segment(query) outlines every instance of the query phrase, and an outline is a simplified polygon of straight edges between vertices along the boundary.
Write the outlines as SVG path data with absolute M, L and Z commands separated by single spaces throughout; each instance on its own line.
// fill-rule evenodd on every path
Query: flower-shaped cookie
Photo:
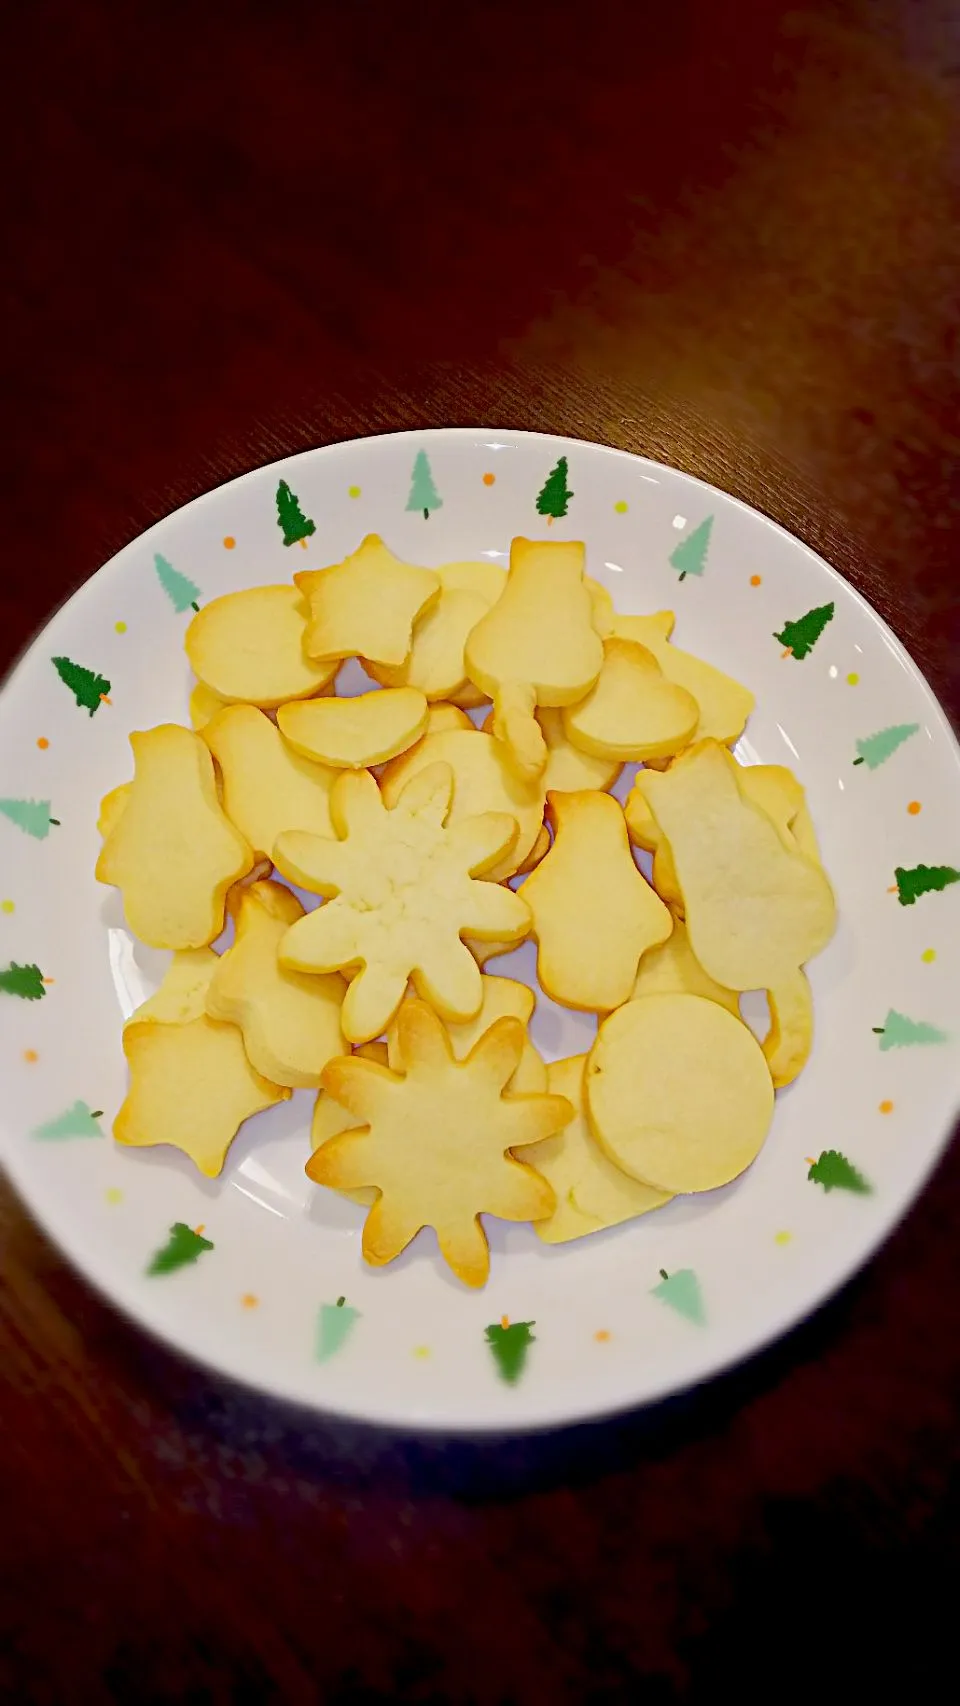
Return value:
M 447 1019 L 464 1022 L 480 1011 L 482 987 L 478 965 L 460 937 L 518 942 L 529 932 L 530 914 L 525 902 L 510 889 L 476 878 L 496 865 L 517 835 L 516 821 L 505 813 L 488 812 L 448 825 L 454 775 L 448 764 L 436 763 L 411 778 L 391 811 L 385 807 L 375 780 L 367 771 L 344 771 L 331 792 L 329 810 L 340 841 L 293 831 L 280 835 L 273 850 L 276 867 L 295 884 L 331 899 L 292 926 L 280 942 L 280 963 L 294 970 L 321 973 L 361 967 L 348 988 L 341 1015 L 343 1034 L 353 1044 L 377 1037 L 394 1017 L 411 976 L 419 992 Z
M 398 1017 L 399 1044 L 406 1071 L 404 1077 L 357 1055 L 331 1060 L 322 1074 L 323 1089 L 363 1124 L 323 1144 L 307 1162 L 307 1174 L 316 1182 L 339 1188 L 375 1187 L 380 1193 L 364 1224 L 363 1253 L 369 1263 L 382 1266 L 399 1254 L 425 1225 L 434 1226 L 444 1259 L 462 1281 L 477 1288 L 485 1283 L 489 1270 L 489 1249 L 478 1215 L 486 1212 L 508 1220 L 540 1220 L 552 1213 L 556 1198 L 551 1184 L 505 1151 L 537 1141 L 561 1129 L 573 1116 L 573 1107 L 563 1096 L 540 1094 L 512 1096 L 503 1092 L 520 1063 L 524 1040 L 523 1023 L 509 1016 L 496 1021 L 481 1037 L 465 1060 L 457 1061 L 442 1022 L 423 1001 L 404 1002 Z

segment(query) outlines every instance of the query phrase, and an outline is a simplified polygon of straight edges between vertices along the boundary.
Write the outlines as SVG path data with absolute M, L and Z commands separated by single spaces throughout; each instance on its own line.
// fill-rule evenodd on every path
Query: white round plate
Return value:
M 441 430 L 336 444 L 256 471 L 186 506 L 119 553 L 58 612 L 6 683 L 0 720 L 0 996 L 4 1163 L 27 1205 L 80 1269 L 136 1321 L 195 1358 L 278 1396 L 365 1420 L 423 1428 L 500 1429 L 564 1423 L 663 1397 L 743 1357 L 806 1315 L 877 1247 L 917 1193 L 949 1135 L 960 1072 L 960 882 L 901 899 L 895 869 L 960 868 L 960 753 L 934 696 L 885 624 L 829 566 L 770 521 L 700 481 L 636 457 L 587 443 L 505 431 Z M 813 1059 L 797 1084 L 779 1096 L 772 1132 L 757 1162 L 735 1184 L 565 1247 L 543 1247 L 529 1227 L 491 1224 L 492 1276 L 482 1293 L 467 1292 L 442 1265 L 430 1232 L 384 1270 L 366 1269 L 359 1253 L 362 1210 L 305 1179 L 312 1096 L 304 1091 L 244 1127 L 217 1182 L 203 1180 L 179 1151 L 120 1149 L 108 1134 L 126 1089 L 120 1023 L 157 984 L 167 956 L 139 948 L 125 928 L 117 894 L 94 882 L 99 798 L 131 774 L 129 731 L 187 717 L 189 674 L 182 642 L 192 603 L 338 561 L 374 530 L 404 559 L 429 565 L 484 556 L 504 564 L 512 536 L 585 540 L 589 567 L 624 612 L 676 610 L 675 640 L 747 683 L 758 702 L 738 751 L 742 761 L 788 763 L 803 782 L 839 905 L 839 931 L 811 969 L 818 1029 Z M 589 1049 L 596 1022 L 539 997 L 531 1034 L 548 1059 Z M 199 1259 L 163 1274 L 147 1272 L 175 1223 L 204 1228 Z M 783 626 L 829 604 L 833 614 L 806 655 L 784 651 Z M 284 478 L 316 531 L 285 547 L 275 496 Z M 825 1188 L 809 1170 L 829 1150 L 844 1156 L 843 1179 L 869 1189 Z M 491 968 L 532 980 L 535 957 L 527 946 Z M 568 464 L 550 486 L 566 514 L 543 515 L 536 501 L 561 456 Z M 64 681 L 53 657 L 92 672 Z

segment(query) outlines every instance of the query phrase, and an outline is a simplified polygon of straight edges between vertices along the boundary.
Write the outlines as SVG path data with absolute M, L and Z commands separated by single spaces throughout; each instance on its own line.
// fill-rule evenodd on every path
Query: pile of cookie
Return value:
M 587 576 L 582 543 L 512 541 L 508 571 L 490 562 L 449 563 L 434 571 L 402 562 L 374 535 L 340 564 L 216 599 L 191 620 L 185 646 L 196 677 L 188 728 L 170 723 L 130 736 L 136 773 L 101 802 L 98 879 L 120 889 L 128 925 L 145 944 L 174 950 L 165 981 L 123 1028 L 131 1085 L 113 1128 L 121 1144 L 174 1144 L 215 1177 L 241 1123 L 300 1088 L 317 1090 L 308 1176 L 365 1204 L 363 1255 L 375 1265 L 391 1261 L 425 1225 L 434 1227 L 443 1257 L 466 1284 L 483 1285 L 490 1263 L 480 1214 L 532 1221 L 546 1243 L 567 1241 L 646 1212 L 679 1193 L 711 1190 L 737 1177 L 758 1154 L 772 1119 L 775 1089 L 794 1080 L 811 1051 L 812 999 L 803 966 L 831 937 L 836 909 L 799 782 L 782 766 L 741 767 L 730 753 L 754 704 L 751 693 L 717 669 L 671 644 L 672 614 L 618 615 L 607 591 Z M 536 997 L 528 986 L 482 969 L 530 935 L 537 942 L 539 984 L 554 1001 L 600 1017 L 590 1053 L 545 1065 L 527 1033 Z M 766 990 L 771 1024 L 762 1045 L 740 1017 L 739 994 Z M 372 686 L 353 698 L 335 695 L 337 670 L 359 658 Z M 641 764 L 624 809 L 610 792 L 625 763 Z M 638 867 L 630 843 L 652 855 L 652 886 Z M 222 953 L 212 947 L 230 918 L 235 936 Z

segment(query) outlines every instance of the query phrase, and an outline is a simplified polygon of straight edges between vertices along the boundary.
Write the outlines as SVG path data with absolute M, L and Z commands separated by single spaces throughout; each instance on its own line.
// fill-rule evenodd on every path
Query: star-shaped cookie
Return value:
M 279 944 L 280 963 L 293 970 L 319 973 L 361 967 L 347 989 L 341 1016 L 344 1037 L 353 1044 L 381 1035 L 401 1003 L 409 978 L 445 1019 L 463 1022 L 479 1012 L 483 988 L 477 963 L 460 937 L 519 942 L 529 931 L 530 912 L 522 898 L 507 887 L 477 878 L 496 865 L 517 835 L 516 821 L 506 813 L 489 812 L 448 824 L 454 777 L 449 764 L 435 763 L 421 771 L 405 786 L 391 811 L 385 807 L 376 782 L 368 771 L 344 772 L 330 794 L 330 811 L 339 841 L 294 831 L 279 835 L 273 857 L 280 872 L 301 887 L 330 899 L 291 927 Z
M 435 573 L 399 560 L 376 534 L 366 536 L 357 550 L 338 564 L 315 571 L 304 571 L 294 576 L 297 587 L 309 602 L 309 616 L 304 642 L 306 656 L 319 661 L 360 656 L 376 664 L 397 667 L 403 665 L 411 651 L 413 622 L 440 597 L 441 582 Z
M 507 1220 L 540 1220 L 552 1213 L 557 1199 L 550 1183 L 506 1152 L 515 1146 L 537 1141 L 561 1129 L 574 1115 L 566 1097 L 546 1094 L 511 1096 L 503 1091 L 519 1064 L 524 1042 L 524 1025 L 510 1016 L 497 1020 L 481 1037 L 465 1060 L 457 1061 L 441 1020 L 424 1002 L 404 1002 L 398 1017 L 399 1043 L 406 1070 L 403 1076 L 360 1056 L 339 1057 L 329 1062 L 322 1075 L 323 1089 L 362 1123 L 316 1149 L 305 1168 L 313 1181 L 338 1188 L 374 1187 L 381 1193 L 365 1220 L 362 1253 L 371 1265 L 384 1265 L 398 1255 L 425 1225 L 434 1227 L 444 1259 L 465 1285 L 482 1287 L 489 1274 L 489 1249 L 479 1215 L 486 1212 Z

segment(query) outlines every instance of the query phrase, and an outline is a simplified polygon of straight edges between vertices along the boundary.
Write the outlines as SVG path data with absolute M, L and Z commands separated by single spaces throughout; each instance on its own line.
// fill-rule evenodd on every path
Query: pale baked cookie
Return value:
M 228 819 L 219 803 L 211 754 L 200 736 L 178 725 L 166 724 L 130 736 L 136 771 L 121 810 L 103 844 L 96 866 L 97 880 L 120 888 L 127 921 L 133 933 L 149 946 L 180 949 L 205 946 L 223 930 L 225 897 L 230 886 L 252 869 L 255 857 L 249 844 Z
M 773 1088 L 762 1050 L 748 1027 L 715 1002 L 688 994 L 658 994 L 632 1000 L 603 1020 L 586 1066 L 586 1098 L 591 1130 L 613 1163 L 659 1191 L 681 1193 L 711 1190 L 734 1179 L 754 1160 L 767 1135 L 774 1108 Z
M 520 890 L 532 916 L 532 933 L 538 941 L 537 973 L 544 990 L 559 1003 L 588 1011 L 609 1011 L 631 997 L 642 954 L 669 936 L 673 923 L 669 912 L 637 868 L 630 850 L 622 808 L 610 795 L 592 791 L 548 795 L 548 813 L 554 832 L 553 847 Z
M 613 637 L 604 642 L 604 664 L 597 681 L 582 701 L 563 710 L 563 727 L 570 744 L 593 756 L 621 761 L 643 761 L 668 756 L 679 751 L 687 743 L 697 723 L 700 709 L 691 694 L 667 680 L 650 650 L 632 641 Z
M 427 728 L 427 703 L 423 693 L 409 686 L 377 690 L 351 697 L 330 697 L 280 706 L 277 714 L 278 726 L 285 739 L 302 756 L 333 768 L 366 768 L 394 758 L 418 742 Z
M 350 657 L 361 657 L 373 663 L 397 667 L 403 665 L 411 650 L 413 624 L 440 596 L 440 581 L 435 573 L 398 559 L 377 535 L 371 534 L 342 562 L 323 569 L 298 573 L 294 578 L 297 587 L 309 602 L 309 620 L 304 644 L 310 659 L 338 661 Z
M 516 873 L 532 851 L 542 829 L 545 800 L 542 779 L 522 777 L 513 766 L 501 743 L 485 732 L 472 728 L 427 735 L 418 745 L 386 766 L 379 781 L 386 806 L 393 806 L 409 780 L 429 765 L 440 761 L 450 765 L 454 778 L 454 792 L 450 818 L 451 827 L 471 816 L 490 811 L 510 813 L 518 826 L 516 839 L 502 859 L 486 875 L 499 882 Z
M 579 543 L 538 543 L 519 538 L 512 541 L 507 585 L 501 597 L 470 633 L 464 652 L 470 680 L 494 700 L 494 733 L 507 747 L 514 765 L 525 775 L 538 776 L 545 768 L 548 751 L 534 715 L 537 706 L 557 707 L 579 702 L 595 682 L 603 662 L 603 645 L 593 625 L 591 595 L 584 583 L 584 546 Z
M 552 1216 L 533 1225 L 538 1237 L 547 1244 L 563 1243 L 611 1227 L 661 1206 L 671 1198 L 628 1175 L 610 1161 L 592 1135 L 586 1117 L 583 1092 L 586 1055 L 551 1062 L 546 1070 L 550 1092 L 564 1096 L 575 1108 L 575 1117 L 558 1133 L 515 1151 L 518 1158 L 538 1170 L 554 1188 L 557 1203 Z
M 332 1060 L 323 1072 L 323 1089 L 365 1125 L 324 1143 L 306 1163 L 309 1178 L 339 1188 L 375 1187 L 380 1193 L 363 1226 L 363 1255 L 378 1267 L 396 1258 L 424 1226 L 434 1226 L 444 1260 L 465 1284 L 480 1288 L 489 1276 L 489 1247 L 479 1216 L 485 1212 L 508 1220 L 539 1220 L 552 1213 L 556 1199 L 550 1183 L 507 1152 L 552 1134 L 574 1116 L 570 1103 L 560 1095 L 511 1095 L 505 1090 L 520 1064 L 525 1029 L 517 1019 L 500 1018 L 483 1034 L 465 1060 L 457 1061 L 441 1020 L 424 1002 L 405 1002 L 398 1017 L 399 1046 L 406 1070 L 402 1076 L 355 1056 Z
M 226 594 L 203 607 L 193 618 L 186 631 L 185 648 L 192 667 L 200 682 L 225 702 L 254 704 L 262 709 L 274 708 L 285 701 L 314 695 L 335 675 L 339 659 L 316 663 L 305 653 L 306 603 L 295 587 L 284 583 Z
M 275 864 L 293 883 L 327 897 L 327 903 L 294 924 L 281 942 L 280 962 L 295 971 L 326 972 L 360 966 L 346 994 L 341 1019 L 344 1036 L 352 1043 L 374 1039 L 387 1027 L 403 997 L 409 977 L 444 1017 L 460 1022 L 473 1017 L 481 1007 L 482 983 L 476 963 L 460 936 L 520 941 L 529 929 L 529 910 L 520 896 L 480 876 L 497 864 L 516 837 L 516 822 L 505 813 L 487 813 L 448 824 L 454 777 L 448 764 L 431 764 L 406 784 L 392 810 L 386 808 L 374 779 L 367 771 L 343 771 L 331 794 L 331 810 L 339 841 L 293 832 L 280 836 L 274 850 Z
M 240 896 L 234 944 L 219 958 L 207 993 L 206 1010 L 212 1019 L 231 1022 L 240 1028 L 249 1061 L 265 1079 L 292 1088 L 317 1087 L 326 1062 L 344 1049 L 339 1013 L 346 990 L 344 979 L 335 973 L 321 977 L 290 971 L 278 963 L 278 945 L 290 926 L 305 915 L 298 898 L 277 882 L 260 882 L 247 887 Z
M 474 1019 L 462 1023 L 444 1022 L 456 1060 L 465 1059 L 482 1034 L 500 1017 L 514 1017 L 527 1028 L 535 1006 L 534 992 L 526 985 L 505 977 L 484 976 L 482 980 L 483 996 L 480 1010 Z M 527 1034 L 518 1069 L 506 1088 L 515 1094 L 542 1093 L 547 1090 L 547 1068 Z M 404 1065 L 400 1051 L 398 1022 L 395 1017 L 387 1032 L 388 1063 L 394 1071 L 404 1071 Z
M 662 774 L 647 774 L 643 792 L 662 836 L 668 841 L 693 953 L 708 974 L 725 988 L 740 990 L 782 988 L 797 969 L 827 945 L 835 926 L 835 904 L 831 886 L 822 868 L 798 852 L 788 850 L 769 816 L 744 796 L 737 778 L 744 775 L 726 748 L 713 741 L 699 742 Z
M 216 760 L 221 773 L 223 808 L 231 821 L 261 857 L 271 860 L 275 838 L 284 830 L 295 829 L 323 835 L 333 834 L 328 798 L 338 771 L 313 762 L 294 751 L 271 720 L 252 705 L 229 706 L 209 720 L 201 734 Z

